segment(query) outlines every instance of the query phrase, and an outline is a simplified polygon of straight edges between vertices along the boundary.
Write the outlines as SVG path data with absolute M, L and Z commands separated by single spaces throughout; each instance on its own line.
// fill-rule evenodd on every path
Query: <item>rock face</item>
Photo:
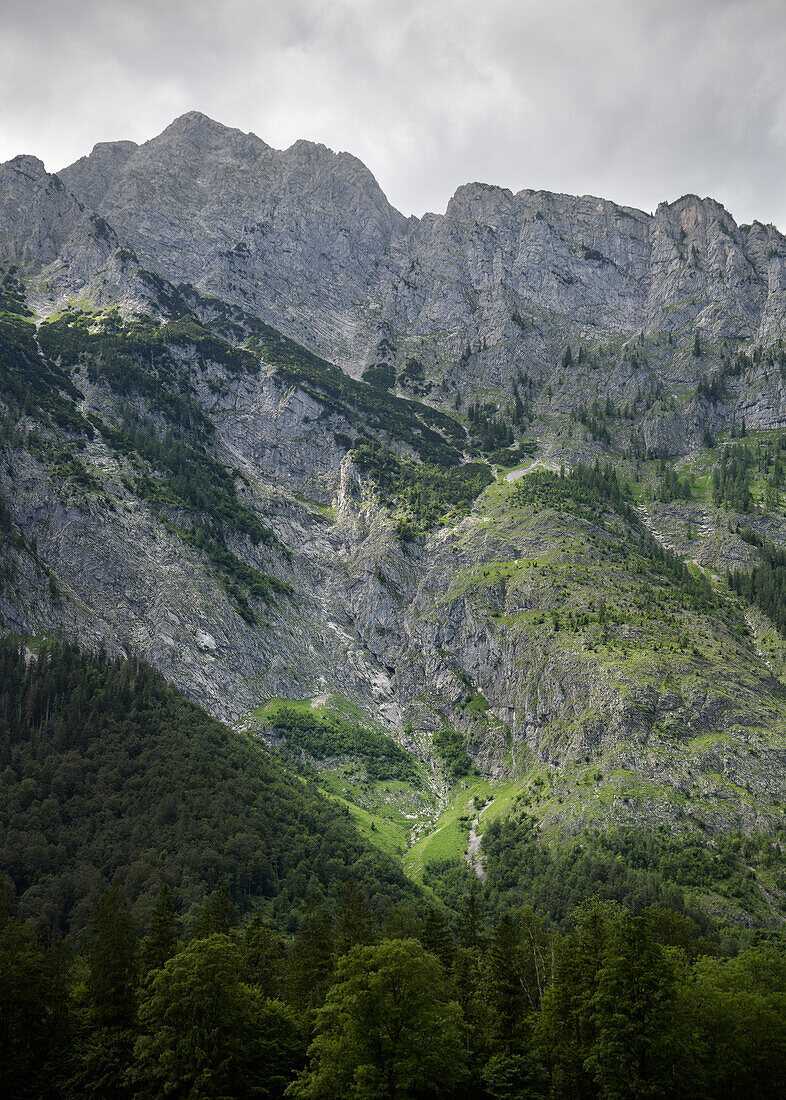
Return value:
M 400 367 L 414 357 L 444 398 L 470 384 L 505 393 L 521 370 L 550 381 L 567 343 L 616 344 L 640 334 L 670 333 L 689 342 L 696 331 L 714 349 L 723 341 L 758 339 L 768 345 L 780 338 L 786 316 L 786 240 L 773 226 L 738 226 L 718 202 L 688 195 L 649 214 L 599 199 L 503 189 L 476 183 L 460 186 L 444 214 L 406 219 L 390 206 L 370 172 L 353 156 L 300 140 L 284 152 L 191 111 L 141 147 L 131 142 L 104 143 L 55 177 L 46 175 L 40 162 L 22 156 L 2 167 L 0 238 L 5 255 L 35 272 L 55 263 L 57 278 L 42 281 L 53 305 L 86 289 L 92 298 L 123 293 L 109 271 L 109 254 L 96 258 L 96 233 L 87 226 L 72 239 L 86 210 L 99 216 L 99 239 L 133 251 L 136 264 L 250 310 L 355 373 L 379 359 L 381 342 Z M 681 373 L 697 374 L 689 358 Z
M 709 827 L 761 829 L 780 819 L 786 758 L 784 689 L 737 611 L 666 609 L 671 634 L 645 615 L 653 580 L 639 554 L 642 530 L 605 516 L 519 505 L 511 484 L 495 484 L 467 516 L 408 542 L 351 451 L 352 441 L 381 439 L 411 459 L 437 413 L 491 401 L 490 416 L 524 400 L 526 443 L 550 469 L 603 454 L 686 456 L 707 433 L 744 420 L 749 428 L 786 426 L 786 402 L 779 344 L 786 322 L 786 241 L 772 226 L 738 226 L 717 202 L 688 195 L 650 215 L 602 200 L 469 184 L 458 189 L 444 214 L 406 219 L 390 206 L 369 171 L 352 156 L 300 141 L 284 152 L 190 112 L 146 144 L 105 143 L 55 177 L 31 156 L 0 166 L 0 273 L 22 279 L 38 323 L 70 304 L 89 316 L 82 346 L 62 338 L 48 401 L 25 406 L 6 375 L 0 485 L 5 556 L 0 615 L 4 629 L 20 633 L 63 632 L 114 653 L 139 651 L 212 712 L 234 720 L 270 697 L 343 694 L 426 757 L 441 729 L 458 730 L 478 767 L 490 776 L 520 776 L 536 765 L 551 775 L 550 820 L 575 824 L 602 817 L 676 821 L 697 813 Z M 367 366 L 384 367 L 398 395 L 425 399 L 414 434 L 397 438 L 384 416 L 408 406 L 358 404 L 357 391 L 318 381 L 329 365 L 309 358 L 311 376 L 287 369 L 254 339 L 271 339 L 266 323 L 341 366 L 356 379 Z M 209 455 L 214 478 L 233 484 L 233 500 L 273 531 L 266 542 L 227 521 L 216 554 L 214 526 L 172 489 L 196 455 Z M 711 571 L 744 562 L 751 548 L 726 533 L 729 523 L 694 506 L 689 525 L 718 527 L 715 541 L 696 551 L 671 513 L 645 516 L 655 534 Z M 612 408 L 604 435 L 581 429 L 577 412 L 598 398 Z M 243 605 L 236 593 L 252 574 L 275 580 L 274 597 Z M 134 346 L 114 372 L 117 325 L 143 316 Z M 164 452 L 177 444 L 185 456 L 163 491 Z M 601 766 L 608 785 L 586 794 L 584 770 Z M 30 364 L 45 361 L 42 326 Z M 779 523 L 761 520 L 766 534 L 781 539 Z M 254 368 L 236 368 L 240 348 Z M 670 600 L 680 586 L 662 582 Z
M 58 259 L 84 215 L 84 207 L 57 177 L 46 173 L 43 163 L 33 156 L 19 156 L 0 166 L 0 247 L 5 258 L 11 258 L 25 267 L 40 268 Z
M 511 343 L 521 358 L 547 364 L 566 339 L 694 328 L 710 338 L 758 336 L 770 343 L 784 325 L 786 241 L 772 226 L 739 227 L 718 202 L 690 195 L 659 207 L 653 216 L 600 199 L 504 189 L 476 183 L 460 186 L 444 214 L 405 219 L 389 205 L 369 171 L 353 156 L 300 140 L 284 152 L 193 112 L 179 118 L 159 136 L 139 147 L 127 142 L 103 144 L 59 175 L 78 200 L 104 217 L 146 266 L 252 309 L 350 367 L 372 358 L 379 339 L 392 334 L 424 349 L 434 363 L 457 362 L 465 351 L 509 360 Z
M 97 199 L 95 208 L 137 253 L 142 263 L 175 281 L 188 281 L 209 292 L 249 308 L 324 351 L 353 338 L 357 312 L 366 306 L 394 240 L 406 232 L 407 221 L 388 204 L 371 173 L 354 156 L 301 140 L 283 152 L 271 149 L 260 139 L 220 125 L 193 111 L 176 120 L 158 137 L 140 147 L 101 146 L 61 174 L 67 186 L 87 204 Z

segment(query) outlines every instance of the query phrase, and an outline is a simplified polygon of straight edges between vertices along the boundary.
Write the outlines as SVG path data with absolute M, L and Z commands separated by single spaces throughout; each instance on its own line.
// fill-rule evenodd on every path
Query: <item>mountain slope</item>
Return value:
M 213 890 L 222 886 L 240 908 L 259 907 L 284 925 L 308 894 L 336 897 L 341 884 L 352 878 L 381 912 L 406 898 L 417 903 L 418 896 L 394 863 L 361 841 L 345 813 L 289 774 L 257 746 L 207 716 L 145 664 L 88 657 L 67 646 L 43 649 L 37 658 L 5 642 L 0 649 L 4 690 L 0 750 L 4 771 L 0 828 L 3 838 L 0 872 L 11 880 L 17 894 L 20 918 L 30 918 L 49 936 L 82 938 L 99 897 L 113 883 L 125 890 L 139 920 L 147 920 L 162 884 L 169 885 L 184 913 L 195 912 Z
M 600 200 L 466 185 L 442 215 L 406 220 L 390 208 L 370 174 L 353 158 L 300 142 L 284 153 L 192 113 L 143 146 L 115 142 L 52 178 L 27 157 L 0 168 L 2 435 L 2 623 L 16 634 L 64 634 L 118 655 L 141 654 L 213 714 L 270 734 L 270 701 L 294 699 L 308 715 L 338 696 L 421 760 L 422 794 L 377 788 L 362 754 L 324 769 L 322 785 L 358 804 L 365 829 L 396 827 L 390 850 L 403 843 L 406 822 L 437 830 L 431 852 L 460 854 L 490 821 L 524 798 L 544 833 L 647 824 L 703 836 L 781 830 L 784 807 L 784 653 L 781 635 L 725 582 L 728 569 L 749 569 L 762 550 L 744 526 L 780 545 L 786 535 L 778 430 L 786 424 L 782 237 L 770 226 L 737 227 L 719 204 L 688 195 L 651 216 Z M 483 817 L 474 800 L 482 794 L 495 804 Z

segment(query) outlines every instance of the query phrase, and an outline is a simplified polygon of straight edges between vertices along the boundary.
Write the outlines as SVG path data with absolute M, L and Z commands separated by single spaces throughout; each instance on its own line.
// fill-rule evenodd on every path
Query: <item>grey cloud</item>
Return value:
M 323 0 L 191 2 L 30 0 L 5 13 L 0 50 L 0 161 L 22 151 L 36 153 L 54 170 L 88 151 L 96 141 L 123 137 L 146 141 L 182 111 L 195 108 L 283 147 L 301 136 L 352 151 L 369 165 L 393 203 L 408 213 L 442 209 L 457 186 L 468 180 L 594 194 L 649 209 L 688 190 L 715 196 L 740 220 L 774 221 L 786 228 L 786 89 L 782 61 L 786 44 L 786 10 L 779 0 L 520 0 L 420 0 Z

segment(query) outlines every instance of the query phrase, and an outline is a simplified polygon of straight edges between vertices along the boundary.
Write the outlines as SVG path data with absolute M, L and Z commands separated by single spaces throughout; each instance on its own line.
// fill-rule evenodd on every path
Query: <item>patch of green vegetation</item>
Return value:
M 96 316 L 85 310 L 71 309 L 41 325 L 41 344 L 47 355 L 74 365 L 89 356 L 95 377 L 103 376 L 112 388 L 121 391 L 125 386 L 128 392 L 144 392 L 150 397 L 150 377 L 137 369 L 140 359 L 166 360 L 167 367 L 172 368 L 170 348 L 190 349 L 201 367 L 212 361 L 234 374 L 257 374 L 259 369 L 259 359 L 248 350 L 235 347 L 203 326 L 192 313 L 184 308 L 180 315 L 162 324 L 149 317 L 140 316 L 133 320 L 124 320 L 116 309 Z
M 485 799 L 482 793 L 475 796 L 475 807 L 479 810 L 477 831 L 481 833 L 494 821 L 504 818 L 508 815 L 522 791 L 522 785 L 520 781 L 516 781 L 505 784 L 492 786 L 488 794 L 486 803 L 481 808 L 480 803 Z
M 567 920 L 578 898 L 593 894 L 622 902 L 637 911 L 649 904 L 668 904 L 672 909 L 692 911 L 698 918 L 711 896 L 721 896 L 743 911 L 768 921 L 772 919 L 748 865 L 754 861 L 767 861 L 767 852 L 777 857 L 781 841 L 765 838 L 745 838 L 738 835 L 713 835 L 684 832 L 677 835 L 666 827 L 644 831 L 626 826 L 585 832 L 572 841 L 562 836 L 552 844 L 543 842 L 533 818 L 522 811 L 486 825 L 481 844 L 488 875 L 489 892 L 497 905 L 531 904 L 557 921 Z
M 14 265 L 10 265 L 6 268 L 0 268 L 0 312 L 28 318 L 33 316 L 32 312 L 27 305 L 25 288 L 19 277 L 18 268 Z
M 632 494 L 628 485 L 618 477 L 616 470 L 611 464 L 589 466 L 579 463 L 572 471 L 556 473 L 546 470 L 536 470 L 516 482 L 513 498 L 516 506 L 534 508 L 552 508 L 595 519 L 600 518 L 604 509 L 612 508 L 634 525 L 638 521 L 631 504 Z
M 360 470 L 373 480 L 384 505 L 401 513 L 398 524 L 399 532 L 403 538 L 412 538 L 433 528 L 443 517 L 455 522 L 469 513 L 476 498 L 495 478 L 486 463 L 468 463 L 448 469 L 442 469 L 400 458 L 389 449 L 374 440 L 355 446 L 352 452 L 353 459 Z
M 533 385 L 531 380 L 520 371 L 513 383 L 513 409 L 506 409 L 500 401 L 475 401 L 469 404 L 466 411 L 468 428 L 471 434 L 471 453 L 486 452 L 491 462 L 503 465 L 519 463 L 523 454 L 534 450 L 534 444 L 521 440 L 521 435 L 532 418 L 531 398 Z M 514 448 L 517 434 L 519 438 L 518 448 Z
M 190 348 L 199 363 L 215 362 L 236 373 L 258 371 L 258 361 L 250 352 L 236 348 L 208 332 L 191 317 L 182 317 L 162 325 L 149 317 L 125 322 L 116 311 L 97 316 L 82 310 L 68 310 L 58 317 L 44 322 L 38 329 L 39 344 L 48 358 L 65 366 L 83 364 L 92 383 L 102 383 L 121 396 L 137 395 L 179 428 L 195 433 L 205 442 L 214 433 L 213 425 L 197 402 L 190 373 L 172 352 L 173 348 Z
M 285 738 L 288 749 L 294 754 L 305 753 L 316 761 L 339 757 L 347 757 L 362 761 L 370 781 L 397 779 L 417 784 L 420 780 L 419 772 L 413 757 L 387 736 L 373 726 L 354 721 L 328 710 L 313 708 L 308 701 L 274 700 L 256 711 L 254 716 L 264 719 L 271 729 Z
M 689 501 L 693 498 L 693 491 L 690 479 L 686 477 L 680 477 L 674 469 L 662 462 L 661 467 L 661 481 L 656 490 L 656 498 L 663 503 L 669 503 L 676 500 Z
M 501 583 L 504 584 L 521 573 L 527 572 L 528 563 L 496 561 L 468 569 L 459 571 L 454 575 L 447 599 L 452 601 L 469 591 L 477 591 L 487 587 L 493 588 Z
M 226 527 L 247 535 L 255 543 L 273 544 L 275 538 L 271 530 L 260 522 L 256 514 L 239 500 L 235 483 L 235 475 L 223 464 L 212 457 L 202 442 L 174 426 L 162 434 L 150 420 L 132 411 L 126 413 L 121 423 L 113 427 L 101 422 L 101 431 L 106 440 L 120 452 L 145 459 L 151 472 L 139 478 L 139 490 L 146 499 L 169 507 L 184 508 L 196 516 L 208 516 L 219 529 Z
M 530 441 L 523 441 L 519 445 L 490 451 L 486 456 L 489 463 L 509 468 L 514 468 L 521 464 L 526 456 L 532 456 L 537 451 L 537 444 Z
M 462 777 L 468 775 L 471 769 L 471 762 L 467 753 L 462 734 L 448 725 L 433 734 L 432 743 L 436 752 L 447 768 L 450 778 L 454 783 Z
M 517 481 L 513 499 L 519 507 L 550 509 L 574 514 L 591 522 L 602 529 L 608 526 L 603 513 L 611 511 L 621 517 L 628 526 L 630 538 L 625 548 L 625 556 L 636 571 L 646 569 L 667 579 L 678 586 L 694 610 L 706 612 L 717 608 L 717 600 L 706 575 L 693 573 L 675 553 L 660 546 L 643 526 L 632 504 L 633 495 L 629 485 L 618 477 L 613 466 L 596 463 L 593 468 L 579 463 L 569 474 L 563 471 L 558 474 L 540 470 Z
M 0 390 L 16 416 L 29 416 L 37 418 L 45 425 L 92 438 L 93 429 L 75 406 L 82 395 L 65 372 L 42 354 L 36 341 L 36 328 L 24 303 L 24 292 L 21 284 L 16 281 L 10 284 L 12 288 L 2 295 L 2 302 L 7 308 L 0 308 Z M 6 285 L 7 273 L 1 285 Z
M 782 635 L 786 636 L 786 551 L 749 528 L 744 528 L 738 531 L 742 539 L 758 549 L 760 560 L 750 572 L 735 571 L 729 575 L 729 583 L 732 589 L 749 602 L 761 608 Z
M 381 363 L 371 365 L 365 368 L 362 374 L 363 381 L 375 388 L 383 390 L 391 390 L 395 385 L 396 377 L 394 368 L 387 364 Z
M 433 795 L 423 787 L 397 780 L 369 781 L 364 771 L 361 775 L 350 765 L 331 770 L 320 770 L 316 777 L 320 788 L 347 806 L 361 834 L 390 855 L 401 858 L 409 847 L 413 829 L 425 825 L 432 817 L 434 805 Z
M 485 803 L 494 788 L 487 780 L 474 776 L 462 779 L 451 792 L 449 804 L 436 820 L 432 829 L 412 846 L 404 859 L 405 870 L 417 882 L 423 880 L 427 868 L 432 864 L 439 864 L 446 860 L 463 859 L 467 849 L 469 833 L 474 814 L 474 799 L 479 798 Z

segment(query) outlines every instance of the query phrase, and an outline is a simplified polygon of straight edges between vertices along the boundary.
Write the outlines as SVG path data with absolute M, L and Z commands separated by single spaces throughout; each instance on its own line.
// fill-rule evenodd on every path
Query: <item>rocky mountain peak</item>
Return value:
M 41 179 L 48 176 L 44 163 L 38 158 L 32 155 L 26 154 L 21 154 L 12 158 L 0 166 L 11 171 L 17 172 L 32 179 Z
M 21 155 L 0 166 L 0 254 L 31 268 L 54 262 L 84 214 L 84 207 L 68 190 L 58 176 L 47 172 L 42 161 L 34 156 Z
M 255 161 L 270 147 L 253 133 L 248 133 L 228 127 L 198 111 L 187 111 L 168 125 L 164 131 L 141 147 L 142 153 L 154 156 L 174 154 L 179 158 L 194 156 L 212 158 L 216 156 L 228 156 L 237 161 Z
M 148 147 L 152 145 L 187 145 L 207 153 L 225 147 L 230 147 L 234 150 L 244 149 L 258 153 L 270 147 L 254 133 L 245 133 L 238 129 L 226 126 L 197 111 L 189 111 L 178 117 L 159 136 L 144 144 Z
M 448 204 L 445 215 L 446 219 L 464 219 L 468 217 L 476 219 L 481 219 L 487 216 L 496 209 L 507 207 L 513 202 L 513 194 L 509 189 L 499 186 L 487 184 L 480 182 L 470 182 L 458 187 Z
M 139 147 L 135 142 L 128 140 L 96 143 L 91 153 L 61 171 L 60 175 L 68 188 L 75 194 L 79 195 L 84 203 L 94 209 L 98 207 L 115 177 Z

